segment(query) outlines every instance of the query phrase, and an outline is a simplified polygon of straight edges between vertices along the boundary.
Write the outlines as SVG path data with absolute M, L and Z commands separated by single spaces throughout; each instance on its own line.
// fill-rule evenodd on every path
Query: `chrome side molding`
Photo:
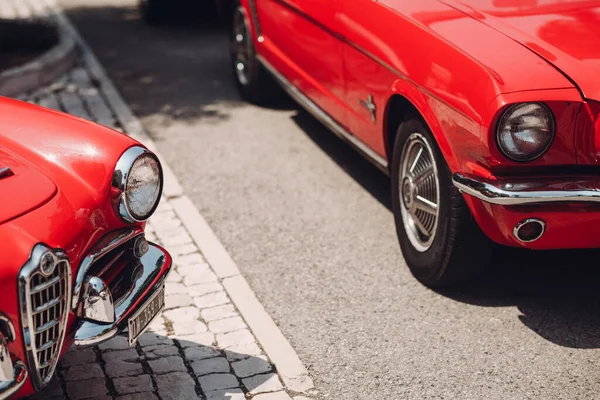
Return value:
M 567 179 L 548 181 L 550 180 L 540 180 L 533 182 L 527 182 L 517 181 L 513 182 L 499 181 L 484 181 L 467 177 L 456 172 L 453 176 L 453 184 L 462 192 L 488 203 L 506 206 L 542 203 L 569 202 L 600 202 L 600 181 L 586 181 Z
M 261 55 L 256 55 L 259 61 L 279 82 L 284 90 L 307 111 L 322 123 L 328 127 L 332 132 L 345 141 L 350 144 L 362 153 L 380 169 L 385 173 L 389 173 L 387 160 L 374 151 L 358 138 L 345 129 L 323 110 L 305 95 L 267 61 Z

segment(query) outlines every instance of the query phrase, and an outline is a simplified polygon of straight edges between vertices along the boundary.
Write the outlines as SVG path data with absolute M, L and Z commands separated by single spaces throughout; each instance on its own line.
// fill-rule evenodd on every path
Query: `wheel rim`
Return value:
M 401 169 L 399 177 L 399 192 L 402 218 L 405 231 L 411 243 L 417 251 L 424 252 L 430 248 L 436 235 L 439 216 L 439 181 L 437 168 L 435 163 L 432 149 L 423 135 L 419 133 L 412 133 L 403 148 L 401 162 Z
M 251 41 L 243 9 L 241 7 L 236 10 L 234 17 L 233 26 L 232 45 L 234 68 L 235 69 L 238 81 L 243 85 L 247 85 L 249 81 L 248 75 L 249 71 L 248 63 L 249 59 Z

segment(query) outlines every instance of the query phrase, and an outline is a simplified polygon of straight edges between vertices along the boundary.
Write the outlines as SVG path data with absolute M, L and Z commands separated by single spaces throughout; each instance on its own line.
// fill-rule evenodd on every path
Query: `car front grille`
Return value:
M 31 376 L 35 387 L 39 389 L 49 382 L 53 375 L 63 343 L 68 315 L 68 302 L 70 298 L 71 286 L 71 271 L 69 261 L 64 253 L 48 249 L 38 244 L 32 253 L 32 257 L 20 272 L 20 297 L 23 329 Z M 43 257 L 50 257 L 55 265 L 51 271 L 42 271 L 41 265 Z

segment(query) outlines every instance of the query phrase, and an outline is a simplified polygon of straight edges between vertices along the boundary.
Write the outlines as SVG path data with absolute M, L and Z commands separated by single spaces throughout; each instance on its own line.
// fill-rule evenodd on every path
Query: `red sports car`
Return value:
M 353 145 L 391 177 L 392 203 L 400 245 L 407 263 L 414 275 L 426 285 L 437 286 L 464 281 L 488 262 L 492 242 L 531 249 L 600 248 L 600 75 L 600 0 L 240 0 L 234 10 L 231 40 L 232 67 L 242 98 L 258 103 L 270 100 L 272 76 L 300 104 L 342 138 Z
M 127 329 L 131 345 L 164 305 L 164 281 L 171 267 L 171 257 L 164 249 L 146 241 L 144 234 L 145 220 L 156 210 L 162 191 L 162 169 L 157 157 L 137 142 L 123 134 L 77 118 L 14 100 L 0 99 L 0 237 L 0 356 L 0 399 L 29 394 L 44 387 L 51 379 L 61 355 L 73 344 L 92 345 L 109 339 Z

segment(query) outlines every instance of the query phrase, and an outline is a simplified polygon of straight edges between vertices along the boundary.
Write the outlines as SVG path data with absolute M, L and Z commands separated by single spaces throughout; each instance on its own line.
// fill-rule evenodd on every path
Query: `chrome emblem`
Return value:
M 7 177 L 13 174 L 9 167 L 0 167 L 0 179 Z
M 50 253 L 45 253 L 40 262 L 40 269 L 43 275 L 49 275 L 53 272 L 55 265 L 55 260 L 54 256 Z
M 369 94 L 367 100 L 360 100 L 360 104 L 370 112 L 371 118 L 374 123 L 376 120 L 376 106 L 373 100 L 373 98 L 371 94 Z

